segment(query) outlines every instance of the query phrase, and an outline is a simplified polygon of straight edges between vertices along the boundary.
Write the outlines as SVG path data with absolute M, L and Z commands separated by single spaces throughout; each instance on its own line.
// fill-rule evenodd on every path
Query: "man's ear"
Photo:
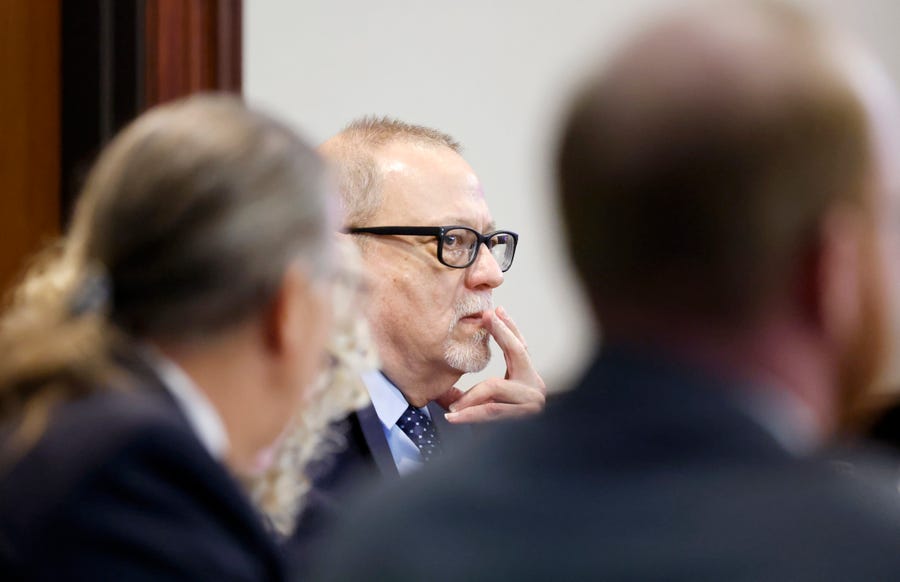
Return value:
M 862 210 L 844 203 L 829 211 L 820 225 L 816 242 L 808 258 L 808 267 L 804 284 L 804 300 L 814 324 L 829 343 L 844 344 L 852 339 L 860 319 L 863 302 L 862 272 L 865 267 L 862 263 L 862 249 L 866 226 Z
M 278 288 L 269 304 L 264 323 L 264 330 L 266 347 L 274 354 L 295 353 L 304 339 L 306 330 L 305 323 L 310 321 L 313 310 L 316 310 L 313 283 L 304 269 L 295 264 L 287 268 L 283 274 Z

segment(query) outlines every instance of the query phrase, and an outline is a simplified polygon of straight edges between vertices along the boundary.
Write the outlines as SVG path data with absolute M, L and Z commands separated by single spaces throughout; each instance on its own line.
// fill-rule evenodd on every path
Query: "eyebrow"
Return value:
M 452 217 L 450 218 L 437 221 L 436 224 L 443 225 L 441 226 L 456 225 L 467 226 L 471 228 L 475 228 L 472 222 L 467 219 L 465 219 L 458 217 Z M 492 220 L 487 226 L 485 232 L 491 232 L 497 229 L 496 222 Z

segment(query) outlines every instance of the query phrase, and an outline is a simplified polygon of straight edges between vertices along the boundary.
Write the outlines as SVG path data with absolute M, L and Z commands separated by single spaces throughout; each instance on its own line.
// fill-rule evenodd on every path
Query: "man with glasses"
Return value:
M 831 442 L 858 423 L 884 355 L 893 354 L 889 323 L 896 320 L 900 273 L 900 101 L 883 67 L 853 41 L 790 6 L 767 2 L 709 2 L 685 7 L 635 35 L 594 70 L 570 106 L 559 141 L 556 169 L 568 248 L 603 333 L 603 344 L 576 386 L 529 426 L 507 426 L 491 434 L 491 442 L 412 477 L 365 503 L 325 549 L 319 580 L 543 580 L 792 581 L 897 580 L 900 572 L 900 509 L 895 462 L 857 451 L 838 454 L 855 463 L 852 472 L 828 462 Z
M 358 483 L 360 474 L 381 478 L 406 474 L 439 455 L 465 429 L 456 425 L 534 414 L 544 407 L 545 386 L 530 359 L 523 337 L 503 307 L 493 307 L 492 294 L 512 264 L 519 235 L 496 227 L 479 180 L 459 152 L 459 143 L 441 132 L 391 119 L 361 118 L 321 146 L 321 152 L 335 167 L 345 217 L 346 233 L 358 242 L 370 279 L 369 320 L 382 364 L 381 371 L 364 376 L 373 404 L 348 418 L 346 451 L 322 464 L 313 495 L 313 508 L 340 497 L 348 484 Z M 454 386 L 463 374 L 483 370 L 490 358 L 489 337 L 493 337 L 505 355 L 507 366 L 506 378 L 490 378 L 464 393 Z

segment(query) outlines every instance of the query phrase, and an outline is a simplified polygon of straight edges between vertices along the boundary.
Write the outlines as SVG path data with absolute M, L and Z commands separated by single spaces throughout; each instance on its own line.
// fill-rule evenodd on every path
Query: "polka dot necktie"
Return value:
M 412 441 L 419 449 L 423 462 L 429 462 L 440 453 L 441 448 L 439 439 L 437 433 L 433 424 L 429 417 L 416 408 L 410 405 L 403 414 L 396 424 Z

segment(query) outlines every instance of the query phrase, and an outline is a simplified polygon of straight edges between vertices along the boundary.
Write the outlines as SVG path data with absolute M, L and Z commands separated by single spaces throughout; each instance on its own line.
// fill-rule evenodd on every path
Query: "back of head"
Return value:
M 301 257 L 314 271 L 323 269 L 330 230 L 324 174 L 316 154 L 285 126 L 228 96 L 200 96 L 157 109 L 136 122 L 117 138 L 96 165 L 86 185 L 73 224 L 70 244 L 77 264 L 102 266 L 111 284 L 110 319 L 124 331 L 134 335 L 177 340 L 218 331 L 245 318 L 269 299 L 287 264 Z
M 321 153 L 332 163 L 338 182 L 346 224 L 352 227 L 365 226 L 380 207 L 382 199 L 382 170 L 376 157 L 378 149 L 391 143 L 402 142 L 427 147 L 444 147 L 459 153 L 462 147 L 453 137 L 434 129 L 408 123 L 393 118 L 368 116 L 353 121 L 338 134 L 321 146 Z
M 187 342 L 214 337 L 260 313 L 275 293 L 287 268 L 297 263 L 314 278 L 328 266 L 333 228 L 324 171 L 317 154 L 282 123 L 252 110 L 231 96 L 196 96 L 153 109 L 131 124 L 107 147 L 92 170 L 78 203 L 63 256 L 55 258 L 41 290 L 19 293 L 24 298 L 6 315 L 0 341 L 6 356 L 0 369 L 0 418 L 46 417 L 47 402 L 72 399 L 103 384 L 96 382 L 110 360 L 111 343 L 120 340 Z
M 870 154 L 865 113 L 837 65 L 828 33 L 795 10 L 772 3 L 713 2 L 660 23 L 625 45 L 579 94 L 566 121 L 557 159 L 563 213 L 568 227 L 570 253 L 598 311 L 625 306 L 643 312 L 674 312 L 710 322 L 732 324 L 756 317 L 770 299 L 791 284 L 791 270 L 813 239 L 826 210 L 837 203 L 864 204 Z

